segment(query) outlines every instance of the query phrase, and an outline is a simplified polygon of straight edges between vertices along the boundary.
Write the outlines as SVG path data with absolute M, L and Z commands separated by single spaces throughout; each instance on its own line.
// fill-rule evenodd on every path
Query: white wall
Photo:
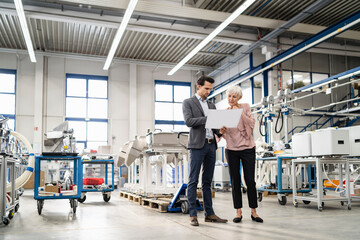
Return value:
M 137 115 L 136 131 L 137 135 L 145 135 L 148 128 L 153 129 L 154 123 L 154 79 L 162 80 L 192 82 L 192 95 L 194 92 L 194 84 L 197 78 L 194 71 L 180 70 L 172 76 L 167 76 L 169 69 L 137 65 L 137 83 L 136 96 L 129 96 L 129 64 L 113 63 L 108 71 L 102 70 L 104 62 L 85 60 L 71 59 L 59 57 L 45 57 L 44 66 L 44 75 L 43 130 L 45 132 L 52 129 L 65 120 L 65 83 L 66 73 L 92 75 L 97 75 L 108 76 L 109 82 L 109 127 L 108 138 L 109 144 L 113 145 L 114 152 L 117 153 L 118 149 L 129 139 L 129 119 L 130 111 L 135 111 Z M 0 53 L 0 68 L 17 70 L 16 123 L 16 130 L 22 133 L 32 144 L 34 133 L 34 99 L 35 69 L 36 63 L 31 63 L 27 55 L 17 55 L 9 53 Z M 129 102 L 131 97 L 136 97 L 137 103 L 137 109 L 129 109 Z

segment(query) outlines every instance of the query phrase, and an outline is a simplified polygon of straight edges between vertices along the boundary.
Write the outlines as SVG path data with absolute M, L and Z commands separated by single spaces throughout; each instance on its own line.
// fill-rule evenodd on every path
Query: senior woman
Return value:
M 227 144 L 225 152 L 229 167 L 229 171 L 231 179 L 233 203 L 237 213 L 236 217 L 232 220 L 236 223 L 241 222 L 242 218 L 242 199 L 241 188 L 240 165 L 240 160 L 242 163 L 245 180 L 247 187 L 248 202 L 251 209 L 251 220 L 258 222 L 264 222 L 258 215 L 256 211 L 257 206 L 257 198 L 255 178 L 255 143 L 252 135 L 255 123 L 255 119 L 253 118 L 249 104 L 245 103 L 237 103 L 242 97 L 242 90 L 238 85 L 229 87 L 226 93 L 229 105 L 231 105 L 226 109 L 243 109 L 242 114 L 239 122 L 237 128 L 230 128 L 222 127 L 220 131 Z

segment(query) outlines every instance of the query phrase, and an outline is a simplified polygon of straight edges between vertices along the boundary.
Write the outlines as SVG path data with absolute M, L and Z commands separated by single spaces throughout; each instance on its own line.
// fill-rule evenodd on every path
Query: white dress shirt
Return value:
M 208 116 L 209 108 L 207 103 L 207 99 L 203 100 L 202 99 L 196 92 L 195 95 L 199 101 L 201 106 L 202 106 L 203 112 L 204 110 L 204 115 L 207 116 Z M 213 133 L 211 129 L 206 128 L 206 138 L 211 139 L 213 139 Z

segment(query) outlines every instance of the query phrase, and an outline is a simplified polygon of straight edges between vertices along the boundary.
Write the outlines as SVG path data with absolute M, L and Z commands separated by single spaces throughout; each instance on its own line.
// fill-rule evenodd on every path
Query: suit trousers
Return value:
M 190 168 L 188 188 L 188 195 L 189 209 L 190 217 L 197 216 L 197 207 L 196 203 L 197 195 L 197 188 L 200 170 L 203 165 L 202 174 L 202 188 L 205 216 L 208 216 L 214 214 L 212 206 L 211 190 L 211 186 L 214 170 L 216 158 L 216 143 L 208 143 L 206 141 L 202 149 L 190 149 Z
M 255 148 L 247 149 L 239 151 L 235 151 L 226 149 L 225 154 L 226 152 L 226 156 L 229 166 L 229 170 L 231 181 L 232 189 L 232 193 L 234 208 L 237 209 L 242 208 L 242 199 L 241 184 L 240 165 L 240 161 L 242 161 L 242 165 L 246 184 L 247 188 L 247 192 L 249 207 L 252 208 L 257 208 L 258 206 L 257 202 L 257 198 L 255 178 Z

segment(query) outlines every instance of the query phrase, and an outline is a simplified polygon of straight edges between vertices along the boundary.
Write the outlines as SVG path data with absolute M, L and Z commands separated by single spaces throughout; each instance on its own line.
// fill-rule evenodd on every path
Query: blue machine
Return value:
M 77 156 L 35 156 L 35 168 L 34 199 L 37 200 L 37 204 L 38 214 L 41 215 L 44 203 L 44 200 L 51 199 L 69 199 L 70 203 L 73 213 L 76 213 L 77 203 L 77 199 L 81 197 L 82 182 L 83 174 L 81 162 L 81 157 Z M 43 161 L 74 161 L 74 166 L 72 179 L 73 183 L 77 188 L 76 194 L 68 195 L 64 193 L 46 193 L 42 194 L 41 192 L 39 193 L 40 183 L 40 178 L 41 162 Z
M 114 191 L 114 160 L 112 159 L 97 159 L 94 157 L 93 159 L 87 160 L 81 160 L 81 162 L 82 166 L 88 164 L 96 164 L 105 165 L 105 175 L 104 180 L 106 188 L 96 186 L 84 185 L 82 183 L 81 196 L 78 200 L 81 204 L 82 203 L 86 200 L 86 192 L 102 192 L 104 202 L 108 202 L 109 201 L 111 196 L 111 192 Z M 112 168 L 112 181 L 110 187 L 108 184 L 108 165 L 111 164 Z
M 189 204 L 187 198 L 186 189 L 187 191 L 187 184 L 183 183 L 175 194 L 172 200 L 169 204 L 167 209 L 169 213 L 170 212 L 180 212 L 180 211 L 185 214 L 189 213 Z M 197 200 L 197 210 L 201 211 L 204 209 L 203 208 L 198 198 Z

